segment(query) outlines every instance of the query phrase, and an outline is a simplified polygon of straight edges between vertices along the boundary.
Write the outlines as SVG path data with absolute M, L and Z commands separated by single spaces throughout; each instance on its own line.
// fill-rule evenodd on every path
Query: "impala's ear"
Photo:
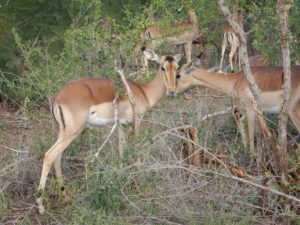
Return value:
M 177 63 L 179 63 L 179 62 L 181 59 L 182 58 L 182 54 L 176 54 L 174 57 Z
M 148 60 L 154 61 L 159 63 L 160 65 L 160 59 L 162 58 L 153 51 L 153 50 L 145 48 L 144 46 L 141 50 L 143 51 L 143 53 Z
M 200 64 L 200 60 L 203 54 L 204 53 L 200 52 L 199 55 L 196 56 L 193 60 L 191 65 L 193 66 L 191 67 L 194 67 Z
M 184 70 L 186 74 L 190 73 L 192 71 L 196 68 L 196 66 L 200 64 L 200 59 L 203 54 L 201 51 L 200 54 L 193 59 L 190 63 L 185 66 L 185 70 Z

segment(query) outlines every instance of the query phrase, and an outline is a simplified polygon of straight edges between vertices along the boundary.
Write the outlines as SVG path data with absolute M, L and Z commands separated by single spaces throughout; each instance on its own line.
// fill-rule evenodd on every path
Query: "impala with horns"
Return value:
M 108 79 L 97 77 L 92 77 L 70 82 L 65 86 L 52 98 L 51 105 L 51 111 L 55 120 L 58 124 L 59 128 L 58 137 L 55 143 L 45 154 L 43 162 L 42 172 L 38 189 L 38 193 L 37 202 L 40 213 L 44 213 L 43 199 L 41 193 L 44 191 L 47 177 L 53 164 L 55 169 L 56 175 L 62 186 L 61 156 L 63 152 L 87 125 L 102 125 L 114 123 L 114 110 L 113 101 L 117 92 L 113 85 L 114 79 Z M 141 117 L 145 113 L 158 103 L 167 93 L 173 94 L 175 90 L 175 79 L 178 68 L 178 62 L 181 57 L 180 53 L 174 56 L 158 56 L 154 51 L 143 48 L 143 52 L 148 59 L 158 62 L 160 65 L 155 78 L 150 83 L 138 83 L 128 80 L 128 83 L 135 101 L 135 113 Z M 122 124 L 133 119 L 133 111 L 129 98 L 126 96 L 120 98 L 117 105 L 118 118 Z
M 199 85 L 207 87 L 235 98 L 238 100 L 239 104 L 245 111 L 248 124 L 248 130 L 250 150 L 254 155 L 255 152 L 254 141 L 255 117 L 256 113 L 254 110 L 254 97 L 248 85 L 247 79 L 242 71 L 231 74 L 223 74 L 207 72 L 195 67 L 199 64 L 201 55 L 199 55 L 190 63 L 183 65 L 177 75 L 177 84 L 176 93 L 180 92 L 194 85 Z M 265 112 L 274 113 L 278 113 L 283 100 L 283 67 L 251 67 L 251 71 L 256 82 L 261 91 L 261 96 L 262 110 Z M 300 134 L 300 66 L 291 67 L 291 91 L 289 109 L 287 113 Z

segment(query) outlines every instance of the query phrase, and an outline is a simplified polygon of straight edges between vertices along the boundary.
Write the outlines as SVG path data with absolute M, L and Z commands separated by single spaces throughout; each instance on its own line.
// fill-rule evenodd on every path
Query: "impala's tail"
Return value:
M 64 130 L 66 128 L 64 116 L 63 111 L 61 105 L 56 104 L 53 99 L 50 106 L 50 110 L 53 117 L 55 121 L 59 126 L 59 127 L 63 127 Z

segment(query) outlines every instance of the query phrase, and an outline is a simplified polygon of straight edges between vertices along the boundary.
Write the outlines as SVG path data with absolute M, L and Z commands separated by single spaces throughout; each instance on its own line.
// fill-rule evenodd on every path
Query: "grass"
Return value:
M 118 168 L 117 136 L 113 136 L 102 150 L 97 160 L 91 164 L 91 159 L 109 133 L 110 128 L 94 128 L 87 130 L 75 140 L 64 153 L 62 166 L 65 177 L 65 184 L 69 197 L 65 198 L 61 195 L 59 186 L 52 171 L 48 180 L 45 195 L 46 214 L 42 216 L 38 215 L 34 202 L 41 170 L 43 153 L 56 141 L 56 130 L 48 113 L 39 113 L 25 121 L 21 120 L 14 124 L 6 122 L 16 120 L 13 115 L 0 122 L 0 137 L 5 137 L 0 144 L 19 150 L 24 150 L 28 153 L 19 153 L 8 150 L 3 150 L 0 159 L 0 182 L 1 186 L 0 199 L 0 223 L 36 224 L 163 224 L 271 224 L 288 215 L 271 206 L 272 217 L 264 215 L 256 214 L 257 210 L 258 190 L 248 185 L 216 175 L 218 173 L 229 173 L 223 168 L 217 168 L 212 165 L 206 165 L 201 168 L 188 167 L 182 160 L 181 150 L 182 142 L 177 132 L 163 133 L 169 129 L 189 124 L 197 127 L 200 146 L 221 151 L 226 151 L 230 153 L 229 162 L 237 164 L 242 167 L 246 166 L 248 154 L 243 148 L 233 120 L 229 114 L 218 116 L 208 119 L 203 122 L 198 120 L 206 114 L 222 110 L 230 106 L 230 99 L 226 98 L 216 97 L 216 93 L 204 88 L 195 88 L 175 99 L 166 98 L 145 117 L 140 136 L 136 138 L 131 138 L 127 131 L 128 141 L 125 148 L 124 168 Z M 140 166 L 132 166 L 140 156 L 143 160 Z M 268 204 L 274 204 L 274 196 L 270 195 Z M 22 124 L 27 128 L 18 128 Z M 281 203 L 276 201 L 277 207 Z M 7 184 L 6 188 L 1 184 Z

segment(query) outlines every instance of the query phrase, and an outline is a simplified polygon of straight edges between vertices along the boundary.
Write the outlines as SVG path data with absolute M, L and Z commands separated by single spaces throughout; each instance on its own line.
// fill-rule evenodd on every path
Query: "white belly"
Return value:
M 275 92 L 268 92 L 262 93 L 261 98 L 262 104 L 262 108 L 263 112 L 270 113 L 278 114 L 280 111 L 280 106 L 282 102 L 282 99 L 283 91 L 279 91 Z
M 109 119 L 99 118 L 93 117 L 91 114 L 88 118 L 87 122 L 89 126 L 90 125 L 98 126 L 105 125 L 109 125 L 114 123 L 114 119 Z
M 115 123 L 115 119 L 108 119 L 96 117 L 92 115 L 89 115 L 87 122 L 88 125 L 96 126 L 107 125 L 111 125 Z M 121 124 L 125 124 L 129 122 L 131 122 L 127 119 L 119 119 L 119 121 Z
M 275 114 L 279 114 L 280 110 L 280 106 L 279 105 L 271 108 L 265 108 L 261 109 L 263 110 L 263 112 Z
M 97 126 L 106 125 L 110 125 L 114 124 L 115 120 L 113 105 L 111 102 L 107 102 L 109 103 L 103 103 L 99 105 L 92 106 L 90 110 L 89 115 L 87 119 L 87 124 L 90 125 Z M 119 107 L 118 112 L 119 117 L 119 122 L 123 124 L 124 124 L 130 121 L 129 117 L 126 116 L 126 113 L 123 112 L 127 110 L 121 110 Z M 120 107 L 121 103 L 119 106 Z

